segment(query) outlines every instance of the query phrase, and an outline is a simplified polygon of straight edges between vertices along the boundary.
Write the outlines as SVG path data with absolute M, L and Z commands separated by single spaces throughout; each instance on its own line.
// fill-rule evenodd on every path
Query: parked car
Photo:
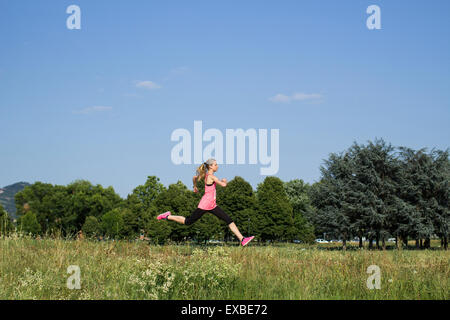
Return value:
M 294 243 L 301 243 L 301 240 L 293 240 Z
M 390 238 L 386 241 L 390 242 L 394 242 L 397 240 L 394 238 Z
M 323 239 L 316 239 L 315 242 L 318 243 L 329 243 L 329 242 Z
M 343 241 L 341 240 L 333 239 L 328 242 L 332 243 L 340 243 Z

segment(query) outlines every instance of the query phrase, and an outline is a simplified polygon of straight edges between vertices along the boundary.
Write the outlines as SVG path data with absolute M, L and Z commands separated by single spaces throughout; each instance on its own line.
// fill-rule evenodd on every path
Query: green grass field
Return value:
M 284 244 L 258 247 L 256 243 L 243 248 L 234 244 L 212 246 L 176 245 L 155 246 L 142 242 L 114 242 L 78 241 L 58 239 L 35 239 L 15 235 L 0 240 L 0 299 L 239 299 L 268 299 L 272 300 L 313 299 L 449 299 L 449 252 L 436 248 L 428 250 L 361 250 L 350 247 L 345 253 L 334 244 L 314 245 Z M 371 264 L 380 267 L 380 289 L 368 289 L 367 280 L 370 275 L 366 270 Z M 74 277 L 66 271 L 70 265 L 79 266 L 81 289 L 69 289 L 67 285 L 69 277 Z M 438 242 L 432 242 L 433 247 L 439 246 Z

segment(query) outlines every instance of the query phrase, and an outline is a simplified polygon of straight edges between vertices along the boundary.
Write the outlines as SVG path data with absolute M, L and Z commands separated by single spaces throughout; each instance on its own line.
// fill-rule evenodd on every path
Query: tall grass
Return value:
M 400 250 L 374 251 L 353 249 L 345 251 L 326 249 L 321 246 L 293 245 L 261 246 L 251 245 L 243 248 L 236 245 L 214 246 L 175 245 L 155 246 L 140 242 L 110 242 L 84 241 L 45 238 L 39 239 L 14 234 L 0 240 L 0 299 L 259 299 L 449 299 L 449 252 L 442 250 Z M 370 265 L 378 265 L 381 271 L 381 288 L 370 290 L 366 284 L 368 276 L 367 269 Z M 81 289 L 68 290 L 67 280 L 71 275 L 66 272 L 69 265 L 79 265 L 81 273 Z

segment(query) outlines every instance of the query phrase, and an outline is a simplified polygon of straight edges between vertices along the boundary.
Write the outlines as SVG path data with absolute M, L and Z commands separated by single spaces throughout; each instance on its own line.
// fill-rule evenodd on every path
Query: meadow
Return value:
M 151 245 L 145 242 L 73 240 L 45 238 L 40 239 L 14 234 L 0 239 L 0 299 L 192 299 L 196 300 L 211 299 L 287 300 L 310 299 L 449 299 L 449 252 L 438 248 L 439 242 L 432 242 L 432 249 L 422 250 L 376 250 L 358 249 L 355 244 L 344 252 L 335 244 L 308 245 L 304 244 L 277 244 L 262 246 L 255 243 L 243 248 L 234 243 L 201 245 L 185 244 Z M 366 271 L 371 264 L 380 267 L 380 289 L 368 289 L 367 279 L 372 275 Z M 67 270 L 69 266 L 79 266 L 80 289 L 68 289 L 68 282 L 73 285 L 73 274 Z

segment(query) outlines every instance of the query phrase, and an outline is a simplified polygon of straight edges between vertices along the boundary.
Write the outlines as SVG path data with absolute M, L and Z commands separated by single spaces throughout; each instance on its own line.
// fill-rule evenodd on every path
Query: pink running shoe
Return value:
M 159 215 L 157 218 L 159 220 L 163 219 L 167 219 L 168 216 L 172 214 L 170 213 L 172 212 L 168 211 L 164 213 Z
M 252 239 L 253 241 L 254 236 L 250 236 L 252 237 L 244 237 L 241 242 L 241 245 L 244 246 L 248 244 Z

